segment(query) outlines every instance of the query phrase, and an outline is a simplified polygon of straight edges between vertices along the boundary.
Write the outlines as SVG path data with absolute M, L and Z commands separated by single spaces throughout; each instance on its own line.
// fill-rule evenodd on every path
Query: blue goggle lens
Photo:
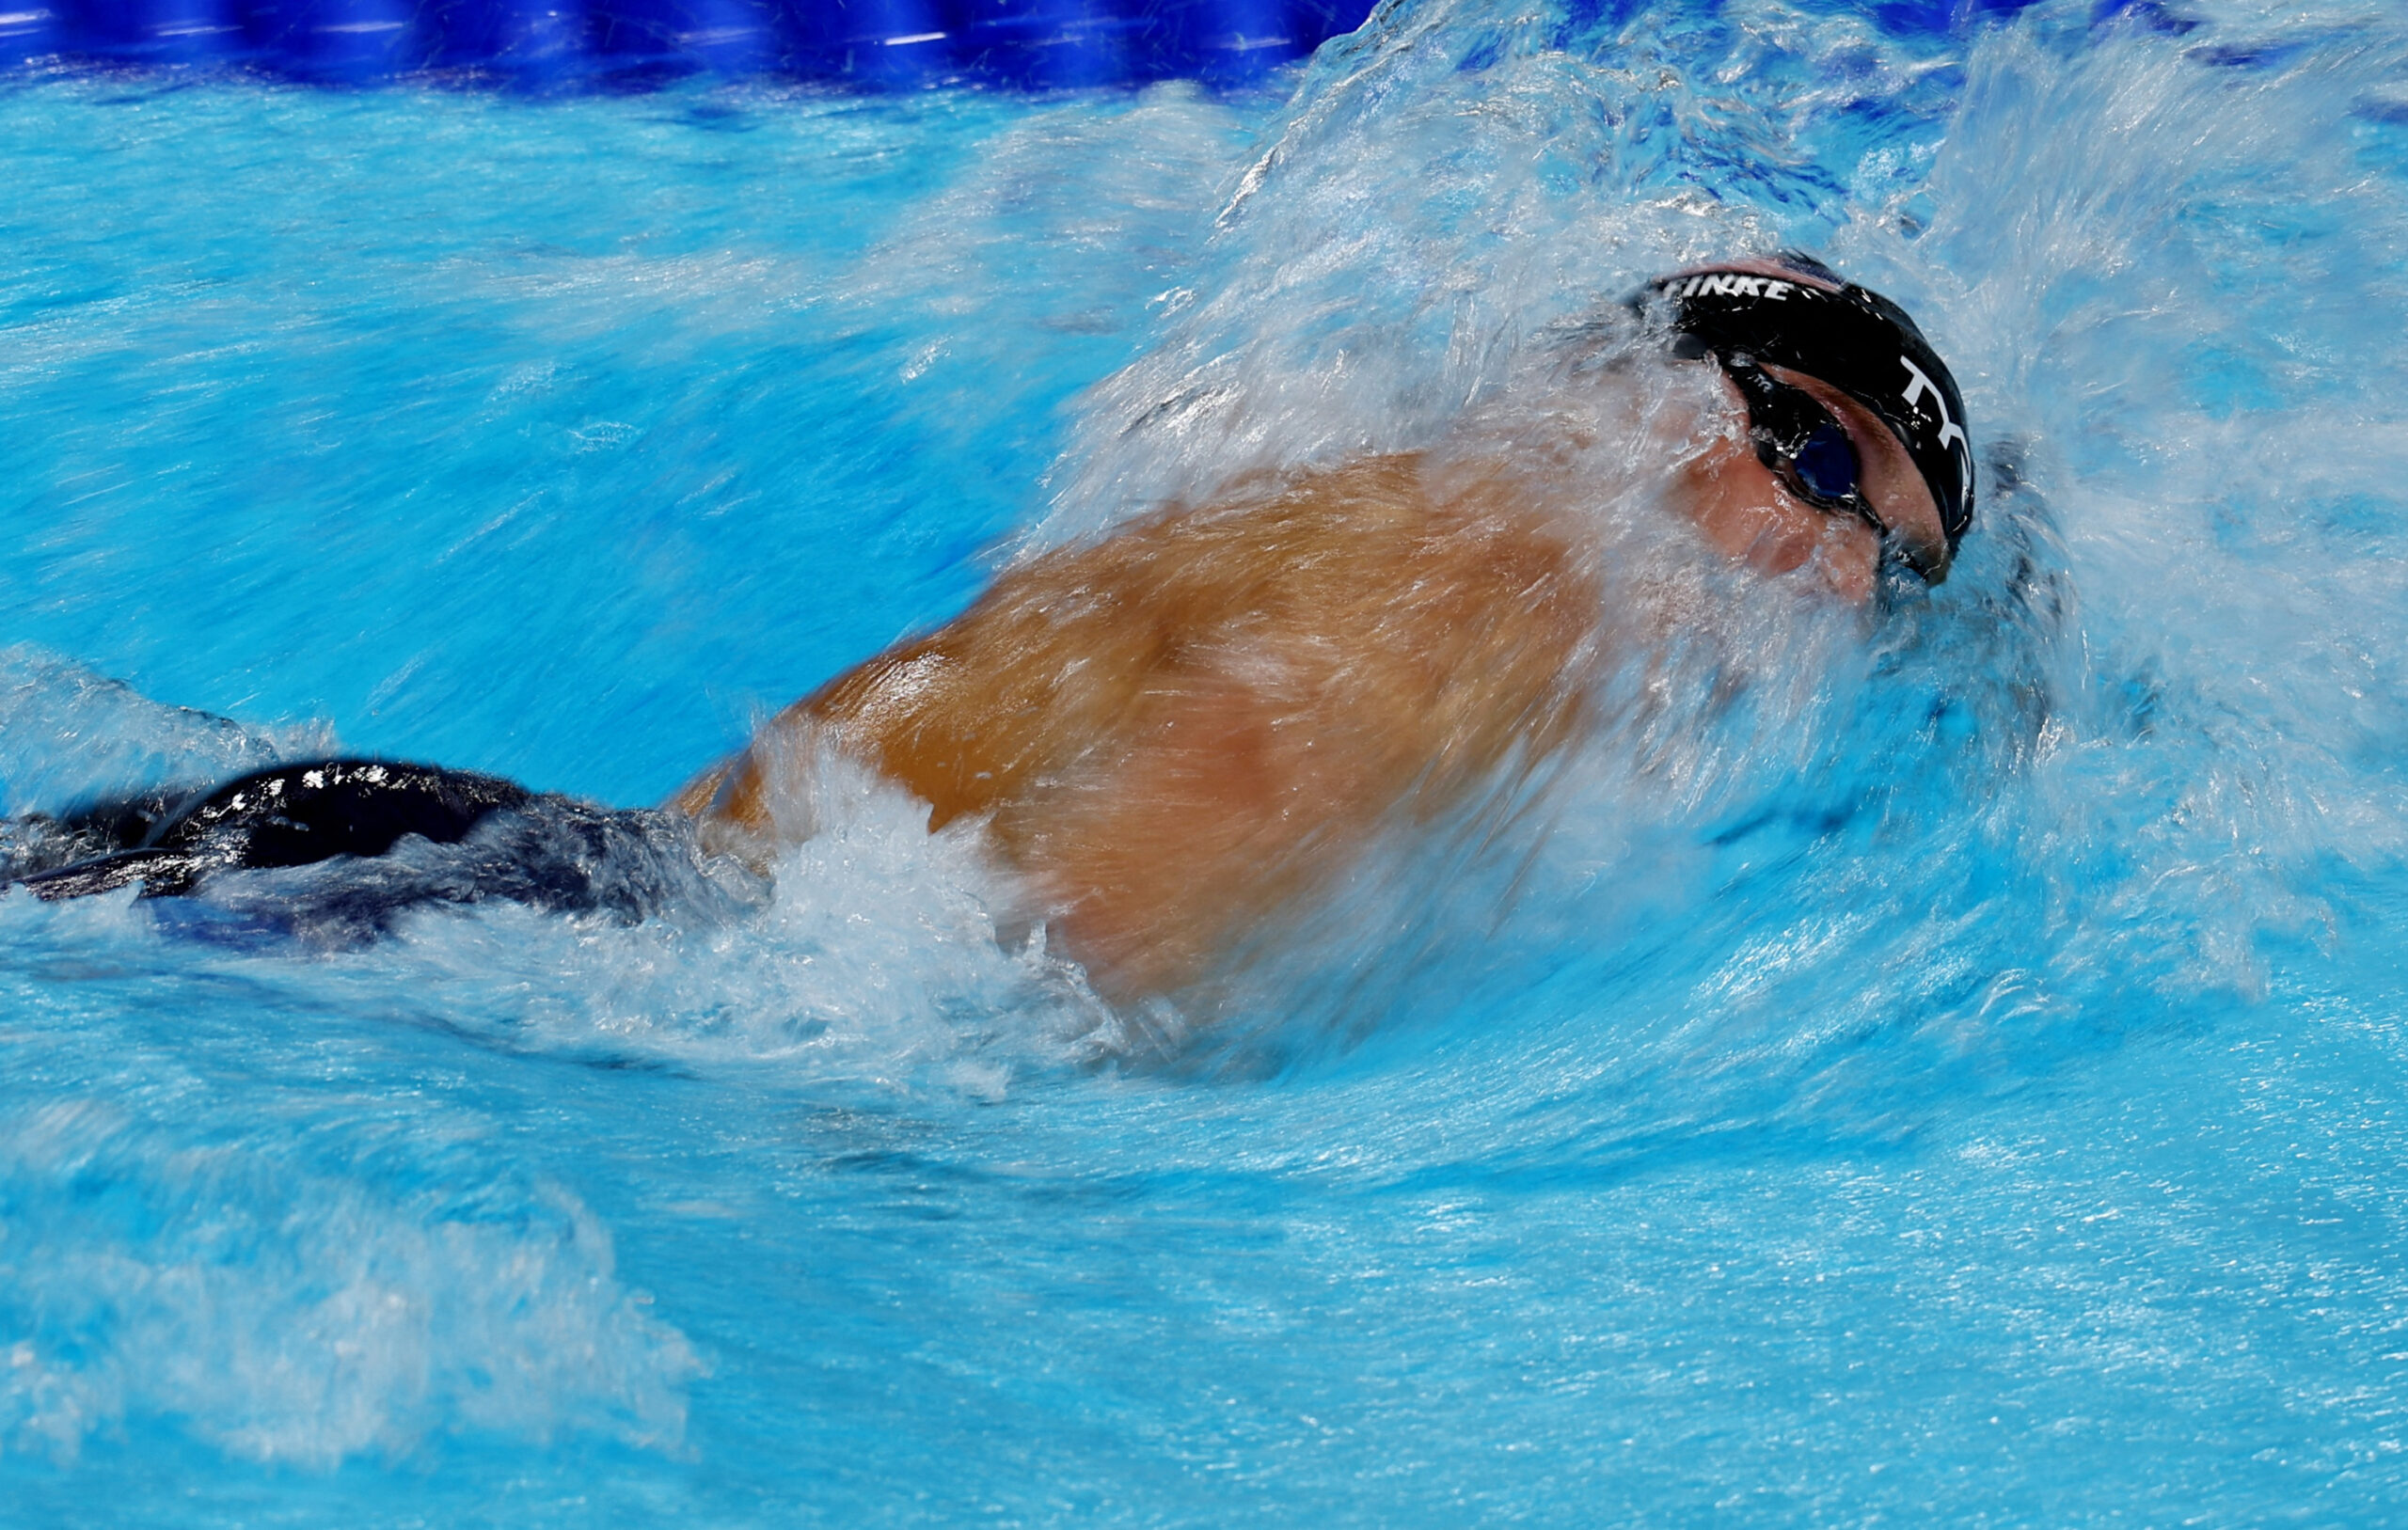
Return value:
M 1823 502 L 1835 504 L 1847 501 L 1860 492 L 1860 466 L 1854 448 L 1844 431 L 1834 423 L 1827 423 L 1814 432 L 1789 457 L 1793 473 L 1809 496 Z

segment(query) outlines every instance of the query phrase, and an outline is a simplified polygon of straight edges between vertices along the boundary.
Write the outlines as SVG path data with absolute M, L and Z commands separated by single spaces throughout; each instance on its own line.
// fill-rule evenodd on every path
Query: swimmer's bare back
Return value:
M 1120 998 L 1175 990 L 1208 973 L 1217 954 L 1349 864 L 1386 821 L 1434 818 L 1504 769 L 1536 765 L 1575 735 L 1601 615 L 1595 556 L 1544 509 L 1563 499 L 1537 451 L 1511 470 L 1407 454 L 1370 459 L 1215 506 L 1165 513 L 1097 545 L 1047 555 L 1009 572 L 960 619 L 851 670 L 774 719 L 743 753 L 702 775 L 669 804 L 697 820 L 705 846 L 761 860 L 811 828 L 791 812 L 822 745 L 850 753 L 927 801 L 932 829 L 972 816 L 1029 885 L 1104 993 Z M 1863 604 L 1886 563 L 1938 585 L 1972 517 L 1972 460 L 1955 379 L 1903 308 L 1795 253 L 1695 268 L 1652 282 L 1627 305 L 1678 364 L 1711 368 L 1727 413 L 1656 420 L 1650 451 L 1675 471 L 1667 501 L 1734 561 Z
M 1116 999 L 1174 990 L 1208 972 L 1216 953 L 1341 871 L 1391 814 L 1427 821 L 1501 771 L 1532 766 L 1575 732 L 1584 652 L 1597 627 L 1597 587 L 1567 539 L 1502 479 L 1436 472 L 1418 455 L 1366 460 L 1235 502 L 1164 513 L 1096 545 L 1045 555 L 1008 572 L 962 617 L 841 675 L 771 721 L 748 749 L 696 778 L 669 805 L 698 819 L 706 844 L 760 859 L 808 827 L 781 822 L 822 741 L 875 767 L 928 803 L 931 831 L 960 817 L 983 818 L 992 848 L 1027 881 L 1069 951 Z

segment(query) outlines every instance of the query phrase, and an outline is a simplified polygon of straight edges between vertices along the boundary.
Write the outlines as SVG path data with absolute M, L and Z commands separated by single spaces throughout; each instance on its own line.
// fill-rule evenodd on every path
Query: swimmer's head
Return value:
M 1942 580 L 1972 514 L 1972 465 L 1962 402 L 1952 375 L 1903 308 L 1803 256 L 1784 253 L 1779 260 L 1720 262 L 1656 279 L 1629 301 L 1663 336 L 1675 357 L 1716 362 L 1745 409 L 1754 464 L 1705 464 L 1697 491 L 1699 519 L 1719 544 L 1782 569 L 1805 560 L 1804 544 L 1846 536 L 1835 521 L 1861 523 L 1879 541 L 1879 552 L 1934 585 Z

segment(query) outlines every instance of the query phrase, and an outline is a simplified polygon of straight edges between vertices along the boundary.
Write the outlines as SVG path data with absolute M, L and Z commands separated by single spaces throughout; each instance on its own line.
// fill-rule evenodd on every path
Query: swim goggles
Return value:
M 1751 422 L 1751 436 L 1760 460 L 1798 498 L 1821 511 L 1858 517 L 1887 542 L 1894 535 L 1861 490 L 1861 464 L 1848 433 L 1811 393 L 1779 381 L 1742 358 L 1735 358 L 1724 370 L 1742 394 Z M 1901 544 L 1900 557 L 1928 581 L 1929 575 Z
M 1757 455 L 1794 494 L 1820 510 L 1857 516 L 1882 537 L 1885 550 L 1929 584 L 1941 582 L 1973 513 L 1972 467 L 1960 394 L 1948 370 L 1902 308 L 1863 288 L 1842 283 L 1837 291 L 1763 272 L 1711 268 L 1656 278 L 1627 302 L 1668 332 L 1672 355 L 1692 360 L 1713 355 L 1742 394 Z M 1946 557 L 1922 555 L 1886 524 L 1863 492 L 1861 464 L 1846 430 L 1812 395 L 1769 374 L 1768 365 L 1816 378 L 1866 406 L 1898 439 L 1932 495 L 1946 542 Z M 1784 253 L 1781 260 L 1792 268 L 1837 282 L 1839 278 L 1811 258 Z

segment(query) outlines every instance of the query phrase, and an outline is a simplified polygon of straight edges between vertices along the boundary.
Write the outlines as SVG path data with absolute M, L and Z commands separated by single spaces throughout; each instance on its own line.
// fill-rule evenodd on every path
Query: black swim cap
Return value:
M 1973 470 L 1961 398 L 1952 375 L 1910 317 L 1894 303 L 1862 287 L 1842 282 L 1837 292 L 1760 270 L 1710 267 L 1656 278 L 1631 300 L 1633 306 L 1660 319 L 1697 355 L 1712 354 L 1729 366 L 1735 356 L 1791 370 L 1828 383 L 1872 410 L 1901 442 L 1934 497 L 1952 558 L 1973 515 Z M 1841 279 L 1813 259 L 1785 253 L 1779 260 L 1793 271 L 1837 282 Z

